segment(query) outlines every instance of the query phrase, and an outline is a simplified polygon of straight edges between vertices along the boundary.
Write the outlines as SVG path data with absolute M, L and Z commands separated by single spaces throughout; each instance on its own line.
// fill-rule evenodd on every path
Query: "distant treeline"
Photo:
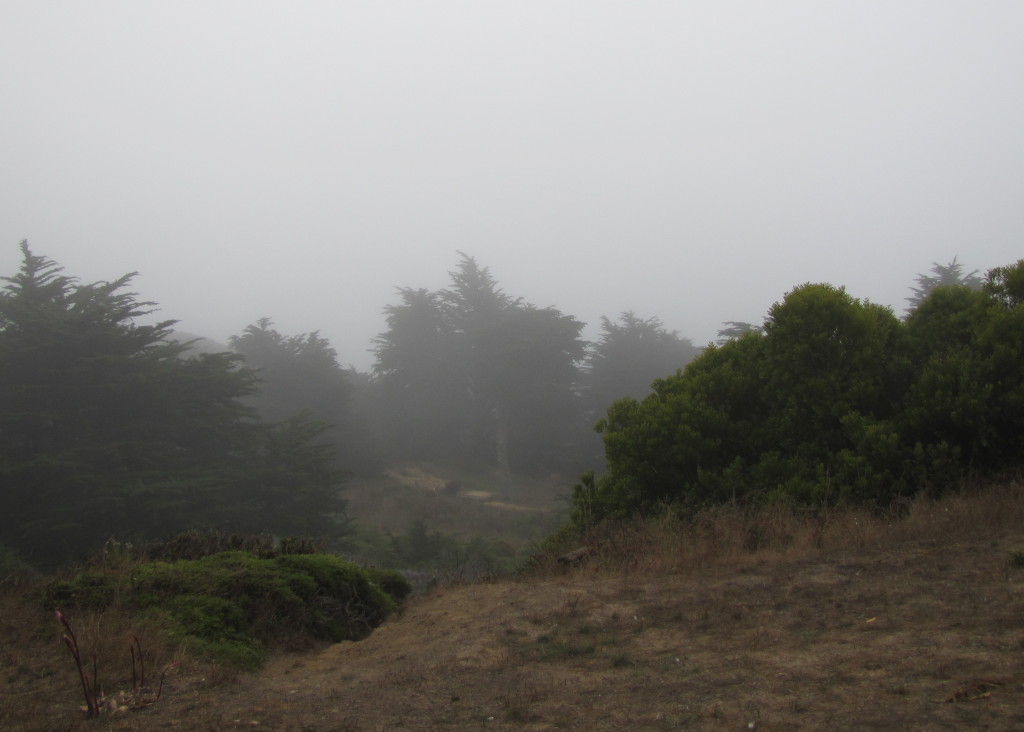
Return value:
M 504 293 L 489 272 L 471 257 L 462 254 L 448 288 L 436 291 L 400 287 L 397 291 L 399 302 L 385 307 L 387 330 L 372 341 L 375 362 L 369 374 L 338 368 L 335 350 L 316 333 L 288 336 L 278 333 L 269 319 L 260 320 L 229 340 L 231 349 L 245 358 L 245 364 L 258 370 L 261 388 L 248 399 L 264 419 L 278 421 L 301 410 L 329 424 L 341 466 L 358 473 L 371 473 L 385 465 L 423 461 L 493 467 L 502 480 L 515 473 L 561 472 L 571 476 L 601 460 L 601 445 L 592 427 L 613 401 L 624 396 L 643 397 L 653 380 L 683 367 L 701 351 L 687 339 L 665 329 L 658 317 L 641 318 L 628 311 L 614 321 L 603 317 L 600 339 L 592 344 L 580 338 L 584 323 L 553 308 L 539 308 Z
M 1020 266 L 993 270 L 984 285 L 954 262 L 919 278 L 911 315 L 901 322 L 886 308 L 863 303 L 828 285 L 803 286 L 773 308 L 765 324 L 728 323 L 718 344 L 704 352 L 653 317 L 602 318 L 601 337 L 591 344 L 580 338 L 584 323 L 553 308 L 539 308 L 503 292 L 487 268 L 463 254 L 443 290 L 400 288 L 397 303 L 386 306 L 387 330 L 373 341 L 376 362 L 370 374 L 340 368 L 334 348 L 316 332 L 286 336 L 264 318 L 230 339 L 228 352 L 206 352 L 173 334 L 174 320 L 140 325 L 156 307 L 126 290 L 133 276 L 85 285 L 22 243 L 23 263 L 0 292 L 0 543 L 39 563 L 65 561 L 114 538 L 153 538 L 200 526 L 341 540 L 349 530 L 342 493 L 347 473 L 370 474 L 389 465 L 419 461 L 492 467 L 501 488 L 514 491 L 512 475 L 539 472 L 573 475 L 608 462 L 609 473 L 598 481 L 588 476 L 577 493 L 577 511 L 591 517 L 646 509 L 655 505 L 763 496 L 815 501 L 854 499 L 883 501 L 972 470 L 996 470 L 1020 454 Z
M 492 464 L 506 480 L 513 470 L 572 470 L 599 459 L 600 445 L 590 426 L 614 397 L 644 394 L 651 380 L 688 362 L 699 352 L 689 341 L 665 330 L 656 318 L 641 319 L 628 312 L 615 323 L 605 319 L 601 342 L 587 345 L 579 336 L 584 324 L 551 308 L 540 309 L 504 294 L 486 270 L 464 255 L 446 291 L 399 290 L 401 304 L 386 307 L 389 329 L 374 342 L 378 362 L 370 375 L 340 368 L 334 348 L 317 333 L 283 335 L 265 318 L 230 339 L 230 351 L 210 351 L 176 337 L 173 320 L 140 325 L 157 307 L 126 290 L 134 275 L 85 285 L 22 242 L 22 267 L 3 281 L 0 304 L 0 544 L 38 563 L 55 563 L 82 555 L 112 538 L 145 540 L 200 526 L 340 540 L 348 530 L 342 491 L 347 473 L 370 473 L 396 461 L 432 460 Z
M 301 414 L 273 422 L 263 421 L 246 401 L 258 392 L 259 378 L 238 353 L 189 354 L 187 346 L 170 339 L 172 320 L 144 326 L 136 322 L 154 308 L 125 290 L 132 276 L 87 285 L 65 275 L 56 263 L 35 254 L 22 243 L 23 261 L 19 273 L 7 278 L 0 294 L 0 550 L 5 544 L 35 563 L 52 564 L 74 558 L 114 537 L 151 538 L 201 526 L 270 531 L 287 536 L 335 536 L 343 529 L 342 471 L 336 463 L 322 423 Z

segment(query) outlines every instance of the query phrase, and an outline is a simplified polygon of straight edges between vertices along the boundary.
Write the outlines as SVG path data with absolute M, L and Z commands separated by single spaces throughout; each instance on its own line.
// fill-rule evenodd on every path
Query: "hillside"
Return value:
M 605 534 L 598 554 L 585 566 L 564 572 L 548 566 L 525 578 L 442 588 L 415 600 L 367 639 L 305 653 L 276 655 L 260 673 L 238 676 L 195 664 L 173 673 L 162 700 L 150 708 L 90 722 L 78 713 L 77 678 L 54 638 L 26 670 L 4 665 L 5 690 L 0 725 L 5 729 L 204 729 L 344 730 L 425 729 L 722 729 L 727 730 L 858 729 L 1022 729 L 1024 724 L 1024 500 L 1019 486 L 986 496 L 915 504 L 905 520 L 885 521 L 850 513 L 817 528 L 765 514 L 745 523 L 725 513 L 688 539 L 659 527 Z M 16 631 L 7 620 L 5 643 Z

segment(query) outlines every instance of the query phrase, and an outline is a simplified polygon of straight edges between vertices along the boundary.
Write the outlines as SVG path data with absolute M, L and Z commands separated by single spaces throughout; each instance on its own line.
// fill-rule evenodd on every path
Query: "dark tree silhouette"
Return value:
M 913 294 L 905 299 L 910 303 L 907 310 L 912 311 L 938 286 L 962 286 L 974 290 L 980 290 L 983 283 L 976 269 L 966 274 L 962 265 L 954 258 L 950 263 L 943 265 L 934 262 L 930 274 L 918 274 L 916 279 L 917 285 L 911 287 Z
M 0 292 L 0 540 L 37 561 L 56 562 L 93 547 L 113 536 L 152 536 L 202 524 L 226 524 L 239 528 L 292 529 L 299 525 L 331 532 L 334 519 L 319 520 L 344 508 L 337 497 L 338 477 L 309 441 L 310 427 L 299 425 L 266 428 L 243 402 L 256 388 L 255 372 L 242 366 L 240 355 L 211 352 L 187 357 L 188 345 L 170 340 L 173 320 L 140 324 L 156 307 L 125 290 L 133 275 L 87 285 L 63 274 L 58 264 L 35 254 L 22 242 L 23 265 Z M 289 465 L 287 482 L 282 477 L 284 464 Z M 296 511 L 282 513 L 282 504 Z

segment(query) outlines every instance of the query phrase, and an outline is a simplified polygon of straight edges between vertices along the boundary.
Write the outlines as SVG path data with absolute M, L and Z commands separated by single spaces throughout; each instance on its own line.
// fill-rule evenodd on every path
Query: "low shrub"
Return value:
M 243 668 L 255 668 L 261 664 L 265 647 L 276 643 L 300 648 L 318 640 L 334 641 L 363 639 L 409 594 L 409 584 L 396 573 L 363 569 L 336 556 L 324 554 L 291 554 L 262 558 L 249 552 L 231 551 L 204 556 L 198 559 L 139 563 L 126 572 L 124 566 L 91 568 L 72 578 L 49 583 L 43 591 L 43 600 L 52 607 L 101 610 L 114 606 L 133 615 L 151 617 L 165 622 L 175 640 L 219 662 Z
M 388 570 L 376 568 L 367 568 L 363 570 L 369 575 L 373 582 L 398 603 L 404 602 L 412 592 L 413 588 L 408 579 L 400 572 L 396 570 Z
M 232 533 L 210 528 L 189 530 L 140 547 L 139 558 L 168 561 L 183 559 L 192 560 L 219 553 L 231 551 L 241 551 L 253 554 L 261 558 L 270 558 L 284 554 L 305 554 L 320 553 L 324 551 L 324 544 L 313 539 L 288 537 L 277 539 L 270 533 Z

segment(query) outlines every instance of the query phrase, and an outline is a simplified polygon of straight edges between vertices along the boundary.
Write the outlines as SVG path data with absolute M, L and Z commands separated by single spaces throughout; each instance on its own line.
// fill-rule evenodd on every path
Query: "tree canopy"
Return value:
M 340 477 L 326 457 L 311 445 L 311 428 L 298 425 L 268 427 L 242 402 L 257 389 L 255 372 L 241 365 L 241 357 L 227 352 L 186 356 L 187 345 L 170 340 L 172 320 L 141 324 L 156 308 L 125 290 L 134 275 L 87 285 L 65 275 L 57 263 L 35 254 L 22 242 L 23 262 L 17 275 L 1 278 L 0 310 L 0 540 L 39 561 L 60 561 L 118 535 L 154 536 L 202 523 L 265 529 L 306 527 L 319 533 L 335 531 L 334 516 L 344 509 L 337 493 Z M 280 512 L 281 493 L 303 506 L 301 515 Z M 287 482 L 280 475 L 286 464 L 292 473 Z
M 648 393 L 654 380 L 670 375 L 683 368 L 701 352 L 689 339 L 682 337 L 675 331 L 668 332 L 658 317 L 642 318 L 627 310 L 615 322 L 604 316 L 600 319 L 602 326 L 599 340 L 590 348 L 586 363 L 585 391 L 591 407 L 602 412 L 615 400 L 626 397 L 641 398 Z
M 368 426 L 368 420 L 356 405 L 356 377 L 354 373 L 339 366 L 335 349 L 317 332 L 288 336 L 276 331 L 270 318 L 262 318 L 229 340 L 230 348 L 244 358 L 245 364 L 256 371 L 258 390 L 245 401 L 255 407 L 262 418 L 270 422 L 281 422 L 301 415 L 323 423 L 322 438 L 334 448 L 339 464 L 349 470 L 369 472 L 376 468 L 379 450 Z
M 763 326 L 758 326 L 748 322 L 742 321 L 725 321 L 722 328 L 717 332 L 718 340 L 716 341 L 718 345 L 722 345 L 730 340 L 741 337 L 749 333 L 759 333 L 763 332 Z
M 450 273 L 450 287 L 436 292 L 409 288 L 398 290 L 402 302 L 385 308 L 388 330 L 375 339 L 376 363 L 374 369 L 382 387 L 388 434 L 394 447 L 408 457 L 443 457 L 494 464 L 506 475 L 514 462 L 522 468 L 558 460 L 564 437 L 579 420 L 578 365 L 585 355 L 585 342 L 579 337 L 584 324 L 554 308 L 539 308 L 504 294 L 488 269 L 462 253 L 457 268 Z
M 976 269 L 966 274 L 962 265 L 955 256 L 952 261 L 944 265 L 935 262 L 930 270 L 931 274 L 918 274 L 916 280 L 917 284 L 911 288 L 913 293 L 910 297 L 906 298 L 909 303 L 908 311 L 912 311 L 923 302 L 926 298 L 936 287 L 947 286 L 959 287 L 960 286 L 975 290 L 982 289 L 983 282 Z
M 229 340 L 230 347 L 244 358 L 246 365 L 256 370 L 261 387 L 254 404 L 263 417 L 270 421 L 281 421 L 305 409 L 331 423 L 347 409 L 347 399 L 352 389 L 346 373 L 338 365 L 336 351 L 316 332 L 290 336 L 283 335 L 273 328 L 270 318 L 263 318 L 245 328 L 241 335 L 232 336 Z
M 616 401 L 600 425 L 609 471 L 599 479 L 587 473 L 575 491 L 577 520 L 654 511 L 670 505 L 684 508 L 728 501 L 783 502 L 815 507 L 849 501 L 880 506 L 922 490 L 941 490 L 969 476 L 1020 468 L 1024 451 L 1024 261 L 990 271 L 981 290 L 965 285 L 934 287 L 904 322 L 896 318 L 890 309 L 851 297 L 842 288 L 812 283 L 795 288 L 771 308 L 763 332 L 750 332 L 709 348 L 679 374 L 657 381 L 649 397 Z

